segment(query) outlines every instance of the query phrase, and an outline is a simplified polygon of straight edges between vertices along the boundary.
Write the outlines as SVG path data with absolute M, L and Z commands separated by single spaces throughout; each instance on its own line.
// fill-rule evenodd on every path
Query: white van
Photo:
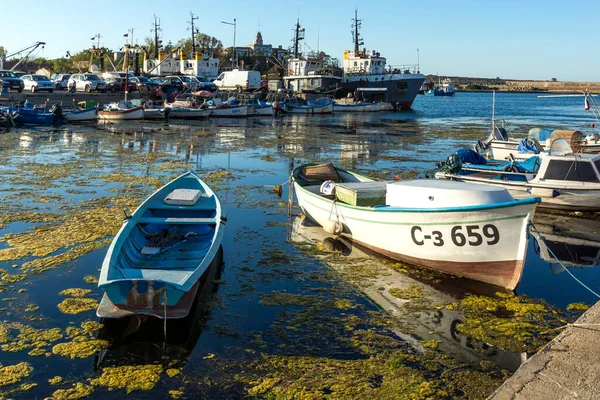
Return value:
M 243 91 L 250 90 L 256 90 L 260 88 L 261 77 L 259 71 L 248 71 L 235 69 L 231 71 L 222 72 L 214 82 L 214 83 L 218 89 L 227 89 Z

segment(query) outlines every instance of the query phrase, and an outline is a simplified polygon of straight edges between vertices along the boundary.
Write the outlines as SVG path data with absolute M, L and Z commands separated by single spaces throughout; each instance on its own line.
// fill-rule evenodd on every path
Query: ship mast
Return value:
M 364 44 L 365 43 L 360 41 L 363 39 L 359 37 L 359 28 L 360 30 L 362 20 L 359 20 L 357 14 L 358 9 L 355 9 L 355 17 L 353 20 L 352 30 L 354 46 L 354 52 L 355 56 L 357 56 L 359 52 L 359 46 Z
M 158 34 L 161 29 L 159 23 L 158 21 L 157 23 L 157 18 L 155 14 L 154 19 L 154 29 L 153 27 L 154 35 L 154 42 L 155 48 L 154 55 L 155 59 L 158 59 L 159 55 L 159 46 L 160 46 Z
M 300 27 L 299 20 L 298 18 L 295 28 L 294 49 L 294 58 L 299 58 L 299 42 L 304 39 L 304 35 L 305 29 Z

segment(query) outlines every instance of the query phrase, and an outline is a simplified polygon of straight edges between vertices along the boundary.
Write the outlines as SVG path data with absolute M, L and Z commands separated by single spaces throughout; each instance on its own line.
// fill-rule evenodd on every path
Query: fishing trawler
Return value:
M 341 98 L 354 96 L 358 88 L 383 88 L 387 90 L 387 101 L 393 104 L 396 109 L 409 109 L 414 101 L 425 78 L 418 70 L 418 66 L 413 65 L 397 66 L 387 65 L 385 57 L 375 50 L 359 49 L 363 43 L 359 35 L 361 23 L 355 9 L 355 16 L 353 24 L 353 31 L 354 51 L 346 50 L 344 54 L 343 75 L 341 85 L 341 90 L 336 91 L 335 98 Z
M 391 103 L 395 109 L 409 109 L 414 101 L 425 78 L 418 70 L 416 65 L 395 66 L 387 65 L 386 58 L 374 50 L 360 49 L 362 42 L 359 36 L 360 21 L 357 17 L 356 9 L 353 29 L 354 51 L 346 50 L 344 54 L 343 71 L 326 65 L 323 60 L 317 57 L 302 57 L 299 51 L 299 42 L 304 39 L 304 30 L 297 22 L 294 43 L 294 56 L 287 63 L 287 74 L 283 79 L 285 88 L 302 93 L 309 93 L 332 94 L 337 99 L 353 97 L 358 98 L 359 89 L 372 89 L 379 90 L 387 102 Z

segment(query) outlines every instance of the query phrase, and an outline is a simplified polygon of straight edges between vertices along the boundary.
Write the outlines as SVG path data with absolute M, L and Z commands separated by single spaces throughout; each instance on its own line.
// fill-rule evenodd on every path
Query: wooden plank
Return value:
M 140 223 L 169 224 L 216 224 L 217 222 L 215 218 L 187 218 L 165 217 L 143 217 L 137 222 Z

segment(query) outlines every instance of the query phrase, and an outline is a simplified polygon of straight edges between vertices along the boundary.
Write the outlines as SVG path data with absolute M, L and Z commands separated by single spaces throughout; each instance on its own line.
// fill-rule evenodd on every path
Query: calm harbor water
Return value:
M 414 389 L 415 398 L 441 397 L 483 398 L 504 379 L 499 370 L 513 371 L 519 364 L 521 350 L 478 342 L 456 327 L 467 315 L 451 306 L 472 294 L 493 296 L 498 289 L 394 263 L 328 236 L 299 219 L 299 208 L 288 209 L 288 178 L 291 164 L 327 160 L 375 177 L 424 177 L 456 149 L 486 137 L 491 127 L 492 93 L 457 93 L 453 98 L 418 97 L 411 112 L 364 115 L 342 115 L 160 123 L 147 122 L 104 125 L 67 125 L 56 128 L 18 128 L 0 135 L 0 267 L 2 298 L 0 305 L 0 365 L 21 365 L 21 375 L 13 381 L 0 378 L 0 397 L 35 398 L 88 395 L 94 398 L 121 398 L 129 389 L 136 398 L 303 398 L 373 396 L 377 398 L 398 398 Z M 124 209 L 132 210 L 161 184 L 191 168 L 201 174 L 217 192 L 228 217 L 223 244 L 224 266 L 208 272 L 190 318 L 167 323 L 165 341 L 163 322 L 150 320 L 98 321 L 94 305 L 103 295 L 94 283 L 110 239 L 120 225 Z M 600 292 L 600 239 L 597 221 L 569 216 L 537 216 L 534 222 L 567 270 L 593 289 Z M 514 134 L 525 134 L 533 126 L 588 130 L 594 116 L 584 112 L 583 98 L 539 98 L 534 94 L 497 94 L 496 120 L 506 120 Z M 566 309 L 572 303 L 594 304 L 596 298 L 572 279 L 546 250 L 531 239 L 524 274 L 516 293 L 574 319 L 579 313 Z M 478 391 L 445 370 L 479 374 Z M 399 369 L 375 370 L 389 364 L 406 372 L 410 390 L 397 383 Z M 65 298 L 82 307 L 81 312 L 64 307 Z M 446 356 L 467 366 L 454 370 Z M 88 293 L 60 292 L 74 288 L 88 289 Z M 281 199 L 272 187 L 284 184 Z M 388 358 L 402 355 L 401 367 Z M 135 387 L 139 381 L 151 382 L 146 388 Z M 387 296 L 398 288 L 401 295 Z M 483 369 L 481 361 L 494 363 Z

